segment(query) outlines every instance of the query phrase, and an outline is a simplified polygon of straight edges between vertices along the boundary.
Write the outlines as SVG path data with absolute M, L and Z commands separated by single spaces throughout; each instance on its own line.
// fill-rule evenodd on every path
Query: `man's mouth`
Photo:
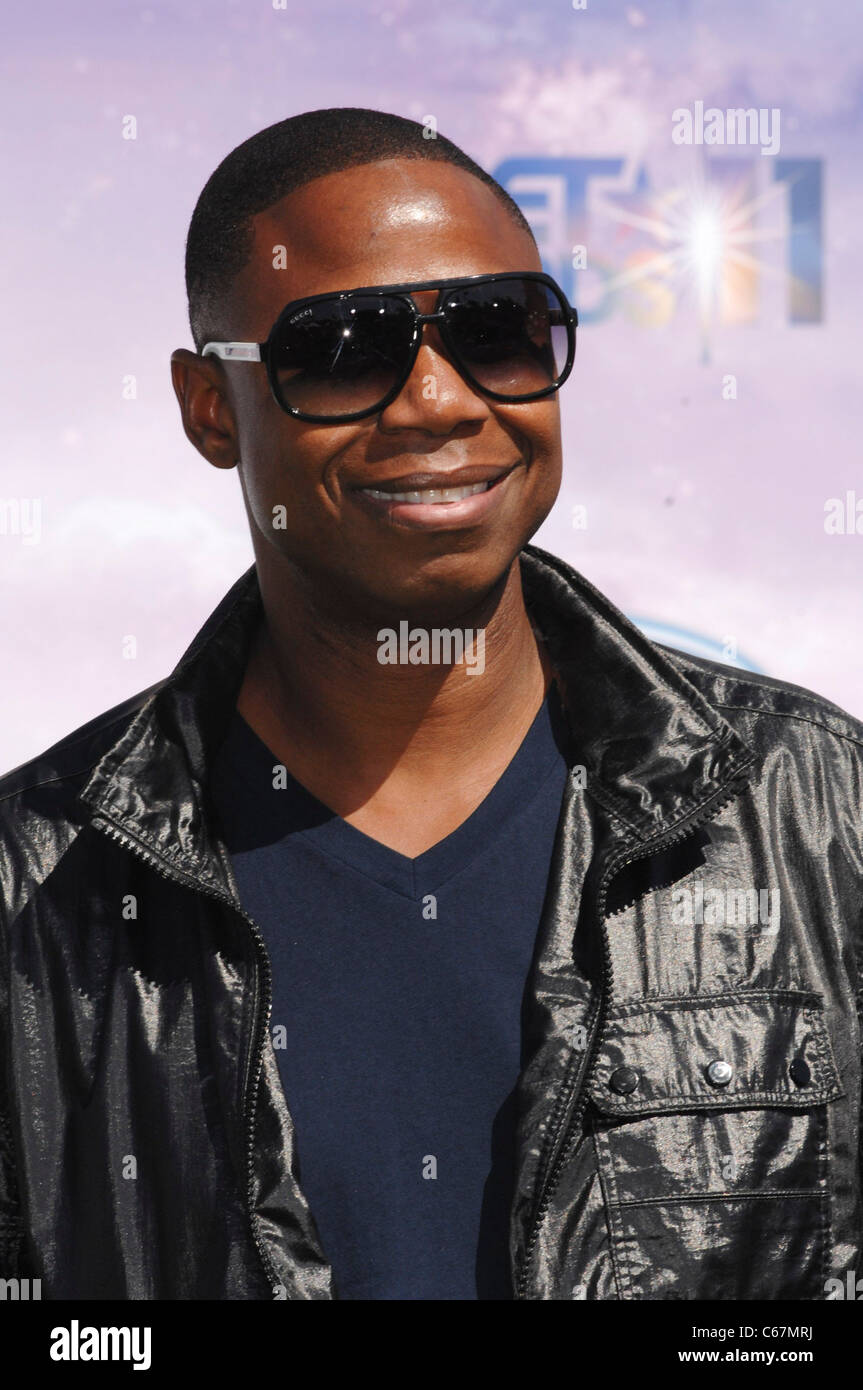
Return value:
M 394 492 L 371 488 L 360 489 L 362 494 L 378 500 L 400 502 L 417 505 L 436 505 L 457 502 L 489 490 L 498 479 L 494 479 L 471 486 L 414 490 L 403 492 Z
M 480 525 L 499 508 L 509 493 L 508 482 L 522 467 L 520 460 L 508 465 L 472 465 L 435 473 L 430 470 L 375 480 L 374 484 L 356 486 L 350 491 L 366 513 L 393 528 L 405 531 L 451 531 Z
M 492 489 L 511 473 L 516 464 L 499 465 L 474 465 L 448 470 L 416 472 L 378 481 L 376 485 L 361 486 L 356 489 L 360 494 L 378 502 L 406 504 L 410 506 L 444 506 L 459 503 Z

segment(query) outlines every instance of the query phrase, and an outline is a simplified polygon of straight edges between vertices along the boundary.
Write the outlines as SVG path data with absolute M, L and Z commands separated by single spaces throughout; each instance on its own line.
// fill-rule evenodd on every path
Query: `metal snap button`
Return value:
M 609 1085 L 616 1093 L 623 1095 L 631 1093 L 638 1087 L 640 1078 L 638 1072 L 629 1066 L 623 1066 L 616 1069 L 610 1076 Z
M 811 1070 L 808 1064 L 803 1057 L 797 1057 L 791 1063 L 789 1067 L 789 1073 L 795 1084 L 801 1087 L 807 1087 L 811 1082 Z
M 712 1085 L 719 1086 L 724 1086 L 729 1083 L 733 1075 L 733 1067 L 726 1061 L 722 1059 L 718 1059 L 711 1062 L 706 1069 L 707 1078 Z

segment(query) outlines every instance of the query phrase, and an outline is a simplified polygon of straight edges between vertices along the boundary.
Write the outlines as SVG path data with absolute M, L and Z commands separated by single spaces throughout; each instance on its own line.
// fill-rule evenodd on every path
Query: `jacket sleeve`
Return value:
M 856 913 L 853 929 L 854 956 L 856 967 L 856 1007 L 861 1069 L 861 1081 L 858 1111 L 858 1180 L 863 1188 L 863 744 L 856 743 L 849 746 L 849 765 L 846 786 L 850 795 L 841 820 L 844 826 L 846 852 L 856 876 Z M 861 1232 L 860 1247 L 856 1273 L 858 1281 L 863 1275 L 863 1232 Z
M 4 905 L 0 895 L 0 1279 L 19 1278 L 21 1273 L 21 1226 L 12 1123 L 10 1050 L 8 1034 L 9 1012 L 8 934 L 6 928 Z

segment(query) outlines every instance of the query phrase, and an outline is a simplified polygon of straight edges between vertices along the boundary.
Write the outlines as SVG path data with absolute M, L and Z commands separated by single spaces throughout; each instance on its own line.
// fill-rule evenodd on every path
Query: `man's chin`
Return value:
M 365 592 L 365 602 L 360 605 L 372 620 L 402 618 L 443 620 L 450 614 L 453 618 L 485 606 L 493 607 L 504 590 L 522 544 L 484 546 L 481 551 L 452 551 L 425 558 L 413 569 L 394 567 L 367 575 L 362 586 Z

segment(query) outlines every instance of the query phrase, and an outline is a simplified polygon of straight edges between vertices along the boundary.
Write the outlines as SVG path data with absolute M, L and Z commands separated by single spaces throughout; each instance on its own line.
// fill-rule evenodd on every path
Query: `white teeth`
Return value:
M 367 495 L 376 499 L 388 501 L 406 502 L 414 504 L 435 504 L 455 502 L 488 490 L 491 481 L 458 488 L 434 489 L 397 493 L 368 488 L 361 490 Z

